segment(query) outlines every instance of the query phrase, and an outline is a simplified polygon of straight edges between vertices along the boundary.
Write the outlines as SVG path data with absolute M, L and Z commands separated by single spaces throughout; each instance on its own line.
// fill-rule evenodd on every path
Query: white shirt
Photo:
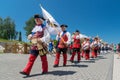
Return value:
M 44 34 L 42 38 L 41 39 L 42 42 L 48 43 L 50 40 L 50 35 L 47 29 L 46 28 L 45 26 Z M 40 31 L 40 33 L 43 29 L 41 25 L 40 26 L 37 25 L 33 28 L 32 32 L 35 32 Z
M 88 49 L 90 46 L 90 45 L 89 41 L 84 41 L 82 45 L 82 47 L 83 49 L 87 47 Z
M 95 41 L 91 43 L 90 47 L 92 48 L 92 46 L 97 45 L 98 47 L 98 43 L 99 42 Z

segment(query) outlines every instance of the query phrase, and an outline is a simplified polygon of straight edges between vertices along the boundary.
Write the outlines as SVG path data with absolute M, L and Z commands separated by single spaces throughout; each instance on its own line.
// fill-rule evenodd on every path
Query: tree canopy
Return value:
M 26 22 L 26 26 L 24 28 L 26 32 L 26 36 L 29 36 L 27 35 L 31 34 L 31 32 L 34 26 L 35 26 L 35 22 L 33 17 L 32 17 L 27 21 Z
M 17 36 L 18 33 L 15 29 L 16 26 L 14 21 L 9 17 L 7 17 L 4 19 L 3 20 L 0 16 L 0 38 L 10 40 L 16 40 L 16 39 L 18 35 Z

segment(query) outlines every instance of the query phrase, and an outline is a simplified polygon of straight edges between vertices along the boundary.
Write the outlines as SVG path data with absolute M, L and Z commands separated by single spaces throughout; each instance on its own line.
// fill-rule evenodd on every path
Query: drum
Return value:
M 38 39 L 34 39 L 36 38 L 32 39 L 31 38 L 32 45 L 36 45 L 38 50 L 39 50 L 39 55 L 42 56 L 46 55 L 48 52 L 47 45 L 44 43 L 39 42 Z

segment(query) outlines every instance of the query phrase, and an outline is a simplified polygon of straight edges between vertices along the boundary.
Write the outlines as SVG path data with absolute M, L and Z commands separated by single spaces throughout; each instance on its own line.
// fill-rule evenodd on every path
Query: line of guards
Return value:
M 107 47 L 102 47 L 102 45 L 99 38 L 97 37 L 94 38 L 92 42 L 90 42 L 90 38 L 87 37 L 83 39 L 85 40 L 81 43 L 80 34 L 79 30 L 76 30 L 74 34 L 73 36 L 72 34 L 72 43 L 69 47 L 69 51 L 70 49 L 69 53 L 72 49 L 71 56 L 71 58 L 69 59 L 72 63 L 74 60 L 74 58 L 77 53 L 77 62 L 80 62 L 82 56 L 83 58 L 84 56 L 85 60 L 89 60 L 91 56 L 91 58 L 95 58 L 99 55 L 97 54 L 100 54 L 100 50 L 101 51 L 105 50 L 103 51 L 110 49 L 106 46 Z M 60 55 L 62 52 L 63 56 L 63 66 L 66 66 L 67 56 L 66 58 L 67 54 L 66 55 L 67 51 L 68 46 L 67 48 L 66 46 L 68 42 L 69 44 L 69 32 L 67 32 L 63 35 L 62 35 L 65 30 L 66 32 L 66 27 L 61 34 L 59 38 L 62 37 L 65 41 L 66 39 L 66 43 L 65 44 L 62 40 L 60 41 L 57 39 L 59 43 L 57 48 L 55 61 L 54 62 L 54 67 L 58 67 L 60 58 Z
M 53 67 L 57 67 L 59 66 L 60 54 L 64 55 L 63 56 L 63 66 L 66 66 L 67 64 L 67 59 L 68 61 L 67 55 L 67 51 L 68 47 L 71 43 L 71 41 L 73 42 L 72 45 L 72 49 L 73 51 L 70 59 L 69 59 L 72 63 L 74 60 L 75 53 L 76 54 L 78 54 L 77 59 L 77 60 L 79 63 L 81 59 L 81 55 L 83 58 L 84 56 L 86 60 L 88 60 L 91 58 L 89 57 L 96 58 L 97 56 L 97 52 L 99 52 L 100 48 L 100 41 L 96 36 L 94 39 L 91 43 L 89 38 L 85 38 L 84 42 L 81 45 L 80 33 L 77 29 L 75 33 L 72 37 L 72 41 L 71 39 L 71 35 L 67 30 L 67 28 L 68 26 L 64 24 L 60 26 L 62 31 L 62 32 L 59 33 L 56 38 L 58 41 L 58 43 L 56 49 L 56 54 L 54 62 Z M 20 70 L 20 74 L 22 74 L 28 76 L 29 76 L 32 68 L 35 61 L 38 56 L 39 55 L 41 59 L 42 67 L 42 74 L 46 74 L 48 71 L 48 65 L 49 67 L 46 54 L 48 53 L 47 51 L 46 44 L 49 40 L 50 39 L 50 35 L 48 29 L 51 27 L 48 27 L 43 24 L 44 22 L 44 18 L 41 16 L 37 14 L 35 15 L 34 16 L 35 22 L 36 24 L 32 31 L 30 35 L 28 35 L 28 39 L 31 40 L 32 44 L 29 56 L 28 61 L 25 67 L 21 72 Z M 91 57 L 90 55 L 90 51 L 91 53 Z M 82 51 L 79 50 L 81 49 Z

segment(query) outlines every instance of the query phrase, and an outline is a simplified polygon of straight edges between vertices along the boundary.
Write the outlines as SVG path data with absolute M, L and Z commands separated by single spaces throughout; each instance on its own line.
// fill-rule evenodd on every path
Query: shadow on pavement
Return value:
M 102 56 L 98 56 L 99 59 L 108 59 L 106 57 Z
M 73 71 L 52 71 L 50 72 L 49 72 L 45 74 L 44 75 L 49 75 L 50 74 L 58 76 L 71 75 L 72 75 L 77 72 Z M 25 76 L 22 78 L 28 78 L 38 76 L 43 75 L 44 74 L 37 73 L 39 74 L 28 75 L 30 76 Z
M 72 75 L 77 72 L 74 71 L 52 71 L 47 73 L 50 74 L 60 76 L 68 75 Z
M 81 61 L 82 64 L 82 62 L 89 63 L 95 63 L 95 60 L 94 59 L 90 59 L 90 60 Z
M 36 74 L 34 74 L 27 76 L 22 77 L 24 78 L 28 78 L 38 76 L 43 75 L 40 73 Z
M 76 67 L 80 67 L 85 68 L 89 66 L 87 65 L 71 65 L 69 66 Z
M 87 65 L 85 65 L 81 64 L 83 65 L 76 63 L 73 62 L 74 64 L 63 66 L 57 66 L 60 67 L 83 67 L 84 68 L 89 66 Z
M 94 60 L 104 59 L 108 59 L 106 57 L 100 55 Z

